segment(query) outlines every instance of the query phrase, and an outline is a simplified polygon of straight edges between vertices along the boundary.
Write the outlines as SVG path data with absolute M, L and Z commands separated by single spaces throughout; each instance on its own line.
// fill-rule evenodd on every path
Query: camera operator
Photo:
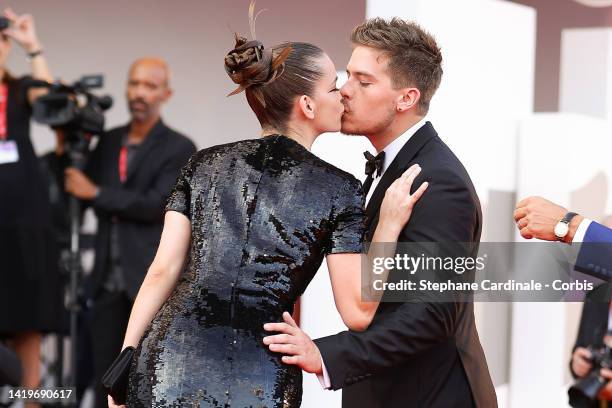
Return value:
M 120 351 L 133 301 L 155 254 L 161 234 L 165 201 L 183 166 L 195 151 L 195 146 L 189 139 L 166 126 L 160 118 L 160 108 L 170 97 L 172 93 L 169 83 L 169 69 L 163 60 L 156 58 L 141 58 L 130 67 L 126 93 L 131 119 L 129 124 L 112 130 L 100 137 L 99 142 L 91 156 L 85 173 L 73 167 L 65 170 L 65 190 L 83 200 L 88 200 L 98 216 L 98 228 L 95 246 L 96 253 L 92 281 L 93 302 L 91 317 L 91 329 L 94 357 L 95 407 L 107 407 L 107 396 L 100 383 L 101 377 Z
M 19 355 L 23 369 L 21 385 L 30 388 L 38 387 L 40 380 L 40 353 L 41 333 L 55 331 L 61 306 L 61 299 L 49 204 L 46 190 L 30 138 L 31 105 L 38 96 L 44 94 L 46 90 L 26 88 L 29 77 L 14 78 L 7 70 L 5 65 L 14 41 L 22 48 L 30 62 L 31 77 L 48 81 L 52 80 L 41 44 L 36 34 L 34 19 L 31 15 L 18 15 L 7 8 L 0 17 L 0 126 L 0 189 L 2 196 L 0 203 L 0 335 Z
M 601 348 L 604 344 L 604 336 L 612 331 L 612 319 L 610 315 L 612 311 L 610 300 L 612 300 L 612 284 L 606 283 L 598 286 L 588 293 L 583 307 L 579 329 L 570 364 L 570 370 L 575 379 L 586 378 L 593 371 L 593 354 L 591 350 Z M 609 382 L 600 392 L 596 401 L 588 402 L 582 401 L 583 406 L 574 402 L 574 407 L 587 407 L 591 408 L 612 407 L 612 382 Z M 612 370 L 602 369 L 599 374 L 607 380 L 612 379 Z M 607 216 L 601 224 L 609 228 L 612 227 L 612 216 Z

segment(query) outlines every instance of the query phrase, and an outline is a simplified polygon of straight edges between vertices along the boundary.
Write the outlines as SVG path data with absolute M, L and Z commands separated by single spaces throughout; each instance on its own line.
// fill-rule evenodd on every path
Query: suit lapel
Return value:
M 127 176 L 126 183 L 131 179 L 138 168 L 155 145 L 161 141 L 167 128 L 161 119 L 160 119 L 150 131 L 146 138 L 135 152 L 133 157 L 130 161 L 128 168 Z
M 366 208 L 366 215 L 368 222 L 368 227 L 370 238 L 376 225 L 374 221 L 378 214 L 378 212 L 386 191 L 393 182 L 408 168 L 410 163 L 413 159 L 427 142 L 437 135 L 430 121 L 428 121 L 408 140 L 391 163 L 383 175 L 376 187 L 370 199 Z

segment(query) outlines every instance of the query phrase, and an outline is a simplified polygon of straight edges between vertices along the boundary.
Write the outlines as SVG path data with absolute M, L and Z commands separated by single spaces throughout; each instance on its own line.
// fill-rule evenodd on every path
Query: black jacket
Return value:
M 583 306 L 579 328 L 575 344 L 572 350 L 572 356 L 577 347 L 581 347 L 585 348 L 592 347 L 596 349 L 603 347 L 603 339 L 608 330 L 608 326 L 610 302 L 612 298 L 612 285 L 608 283 L 599 285 L 587 293 Z M 597 408 L 601 406 L 599 401 L 590 403 L 584 400 L 578 401 L 570 401 L 570 406 L 581 407 L 590 407 Z M 578 379 L 572 368 L 572 359 L 570 356 L 569 368 L 573 378 Z
M 343 406 L 352 408 L 401 407 L 478 407 L 489 408 L 497 406 L 496 396 L 475 325 L 472 302 L 438 302 L 416 301 L 399 303 L 381 303 L 370 327 L 364 332 L 347 331 L 315 341 L 321 352 L 333 389 L 343 388 Z M 481 233 L 482 216 L 479 201 L 471 181 L 462 164 L 438 136 L 430 122 L 428 122 L 410 138 L 386 171 L 372 195 L 366 210 L 370 238 L 376 229 L 379 209 L 386 190 L 407 168 L 416 163 L 423 168 L 413 185 L 413 190 L 419 187 L 424 180 L 430 183 L 428 189 L 416 205 L 409 221 L 397 240 L 403 242 L 452 242 L 473 243 L 465 250 L 472 256 L 476 256 Z
M 191 140 L 168 127 L 160 120 L 151 130 L 130 161 L 125 183 L 120 183 L 118 162 L 123 137 L 128 133 L 128 126 L 118 127 L 102 135 L 88 162 L 86 172 L 100 188 L 99 194 L 91 203 L 99 220 L 95 245 L 96 254 L 92 278 L 94 296 L 103 284 L 108 268 L 110 230 L 113 219 L 118 223 L 120 261 L 126 282 L 126 291 L 131 298 L 135 297 L 157 250 L 162 230 L 165 201 L 177 179 L 180 170 L 195 151 L 195 146 Z

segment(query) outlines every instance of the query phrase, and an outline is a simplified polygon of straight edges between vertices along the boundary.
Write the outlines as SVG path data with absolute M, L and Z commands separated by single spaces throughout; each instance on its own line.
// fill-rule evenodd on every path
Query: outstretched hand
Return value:
M 278 334 L 268 336 L 263 339 L 264 344 L 268 346 L 271 351 L 283 354 L 282 359 L 283 363 L 292 365 L 296 365 L 306 372 L 317 374 L 322 374 L 322 369 L 321 356 L 319 350 L 315 344 L 305 332 L 300 329 L 288 312 L 283 312 L 283 323 L 265 323 L 264 330 L 272 332 L 278 332 Z

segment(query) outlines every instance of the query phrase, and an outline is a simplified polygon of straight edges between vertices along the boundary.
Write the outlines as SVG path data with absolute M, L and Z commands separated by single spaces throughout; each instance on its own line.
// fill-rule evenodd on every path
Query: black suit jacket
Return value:
M 607 334 L 608 326 L 610 302 L 612 298 L 612 284 L 606 283 L 597 286 L 587 294 L 583 306 L 579 328 L 575 344 L 572 351 L 572 355 L 576 348 L 581 347 L 586 348 L 590 347 L 599 348 L 603 347 L 603 337 Z M 571 402 L 572 406 L 588 407 L 597 408 L 601 406 L 597 400 L 592 403 L 582 400 L 577 403 Z M 578 378 L 573 370 L 570 356 L 569 368 L 573 377 Z
M 128 133 L 128 126 L 118 127 L 102 135 L 88 162 L 86 172 L 100 188 L 100 194 L 91 202 L 98 219 L 98 226 L 95 247 L 96 253 L 92 279 L 94 296 L 102 286 L 108 270 L 108 265 L 111 222 L 115 219 L 118 225 L 120 260 L 126 281 L 126 290 L 131 299 L 135 298 L 146 273 L 154 257 L 162 232 L 165 201 L 178 177 L 181 168 L 195 151 L 195 146 L 191 140 L 168 127 L 160 120 L 153 128 L 131 158 L 125 183 L 120 183 L 118 162 L 123 137 Z
M 343 406 L 353 408 L 364 407 L 478 407 L 489 408 L 497 406 L 496 396 L 474 321 L 473 302 L 437 302 L 415 301 L 400 303 L 381 303 L 369 328 L 363 332 L 347 331 L 315 341 L 321 352 L 333 389 L 343 388 Z M 413 184 L 413 191 L 424 181 L 429 181 L 430 185 L 413 210 L 412 216 L 400 235 L 398 242 L 454 242 L 473 243 L 465 250 L 472 256 L 476 256 L 481 233 L 481 211 L 479 201 L 471 181 L 462 164 L 438 136 L 430 122 L 426 122 L 407 142 L 387 169 L 372 195 L 366 209 L 370 239 L 376 229 L 379 209 L 386 190 L 408 167 L 417 162 L 423 169 Z

